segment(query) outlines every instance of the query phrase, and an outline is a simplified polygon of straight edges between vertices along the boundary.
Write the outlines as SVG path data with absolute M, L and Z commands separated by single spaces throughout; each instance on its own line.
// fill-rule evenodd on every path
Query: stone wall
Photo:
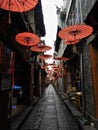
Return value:
M 83 86 L 82 86 L 84 89 L 83 88 L 84 92 L 83 91 L 84 99 L 86 99 L 82 101 L 86 102 L 82 104 L 85 104 L 85 109 L 86 113 L 90 115 L 95 116 L 94 105 L 93 89 L 92 73 L 91 65 L 90 56 L 90 50 L 89 45 L 86 40 L 85 40 L 82 47 L 83 53 L 82 51 L 83 55 L 83 60 L 82 58 L 83 64 Z M 71 25 L 72 17 L 72 11 L 75 11 L 75 15 L 77 16 L 76 19 L 77 17 L 77 22 L 81 23 L 82 22 L 84 21 L 89 13 L 93 7 L 95 3 L 98 0 L 78 0 L 78 2 L 77 0 L 75 4 L 75 1 L 72 1 L 74 4 L 71 5 L 70 9 L 69 14 L 66 21 L 68 22 L 65 24 Z
M 87 113 L 93 116 L 95 115 L 94 106 L 94 101 L 93 92 L 93 88 L 92 73 L 91 65 L 90 56 L 90 52 L 89 43 L 88 46 L 85 42 L 83 48 L 83 81 L 84 93 L 85 99 L 86 109 L 86 113 Z
M 84 21 L 85 19 L 91 10 L 97 0 L 81 0 L 81 7 L 83 18 Z

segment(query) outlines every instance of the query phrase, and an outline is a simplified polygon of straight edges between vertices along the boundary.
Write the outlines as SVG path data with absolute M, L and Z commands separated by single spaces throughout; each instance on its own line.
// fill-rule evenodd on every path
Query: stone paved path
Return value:
M 77 125 L 74 121 L 69 112 L 60 98 L 55 91 L 52 85 L 49 85 L 45 91 L 44 95 L 43 96 L 38 103 L 34 108 L 32 112 L 31 112 L 29 116 L 21 127 L 20 130 L 79 130 Z

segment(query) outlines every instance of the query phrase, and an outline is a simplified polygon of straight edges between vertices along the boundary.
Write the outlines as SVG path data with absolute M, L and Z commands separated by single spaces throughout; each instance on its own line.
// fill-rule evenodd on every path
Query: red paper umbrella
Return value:
M 45 69 L 47 67 L 45 65 L 41 65 L 41 69 Z
M 37 5 L 38 1 L 39 0 L 0 0 L 0 8 L 4 9 L 5 10 L 17 12 L 22 12 L 27 11 L 33 8 Z
M 69 60 L 69 58 L 61 57 L 55 57 L 54 60 L 65 60 L 63 61 Z
M 63 43 L 69 45 L 76 44 L 81 40 L 77 40 L 77 39 L 73 41 L 66 41 Z
M 59 70 L 59 68 L 55 68 L 51 70 L 54 72 L 58 72 Z
M 58 65 L 55 64 L 49 63 L 51 64 L 47 64 L 47 67 L 54 67 Z
M 36 35 L 32 33 L 26 32 L 21 33 L 17 34 L 15 38 L 17 42 L 21 44 L 21 45 L 28 46 L 32 46 L 38 44 L 40 42 L 40 38 Z
M 52 58 L 52 55 L 46 54 L 44 55 L 40 55 L 39 58 L 43 60 L 50 58 Z
M 40 45 L 38 46 L 34 46 L 30 48 L 31 51 L 38 52 L 44 52 L 49 50 L 53 48 L 52 47 L 44 45 Z
M 52 68 L 50 69 L 56 68 L 60 68 L 55 64 L 49 64 L 48 63 L 47 68 Z
M 83 24 L 79 24 L 75 25 L 69 26 L 61 30 L 58 34 L 58 35 L 61 39 L 65 39 L 69 41 L 69 40 L 73 41 L 77 39 L 81 39 L 86 37 L 90 35 L 93 31 L 93 28 L 91 26 Z

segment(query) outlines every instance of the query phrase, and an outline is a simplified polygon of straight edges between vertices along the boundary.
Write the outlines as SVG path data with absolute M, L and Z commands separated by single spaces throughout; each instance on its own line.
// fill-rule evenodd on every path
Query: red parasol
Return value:
M 55 66 L 55 64 L 49 63 L 48 65 L 47 63 L 47 68 L 50 67 Z
M 49 67 L 54 68 L 58 68 L 58 65 L 54 64 L 47 64 L 47 68 L 51 68 Z
M 83 24 L 78 24 L 70 26 L 69 26 L 61 30 L 58 34 L 58 35 L 61 39 L 65 39 L 69 41 L 69 40 L 74 41 L 77 39 L 81 39 L 86 37 L 90 35 L 93 31 L 93 28 L 91 26 Z
M 38 52 L 44 52 L 49 50 L 53 48 L 52 47 L 44 45 L 40 45 L 38 46 L 34 46 L 30 48 L 31 51 Z
M 38 1 L 39 0 L 1 0 L 0 3 L 0 8 L 4 9 L 5 10 L 16 12 L 24 12 L 29 10 L 33 8 L 37 5 Z
M 46 67 L 46 65 L 41 65 L 41 69 L 45 69 Z
M 55 57 L 54 60 L 64 60 L 62 61 L 66 60 L 64 61 L 69 60 L 69 58 L 61 57 Z
M 75 41 L 66 41 L 63 43 L 69 45 L 76 44 L 81 40 L 75 40 L 77 41 L 73 40 Z
M 39 58 L 43 60 L 50 58 L 52 58 L 52 55 L 46 54 L 42 55 L 40 55 Z
M 32 46 L 38 44 L 40 42 L 40 38 L 36 35 L 32 33 L 26 32 L 21 33 L 17 34 L 15 38 L 17 42 L 21 44 L 21 45 L 28 46 Z

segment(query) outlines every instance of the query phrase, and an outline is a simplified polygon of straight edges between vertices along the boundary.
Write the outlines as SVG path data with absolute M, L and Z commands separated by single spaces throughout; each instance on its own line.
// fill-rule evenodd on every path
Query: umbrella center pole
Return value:
M 69 32 L 71 33 L 70 34 L 75 36 L 76 38 L 76 35 L 80 33 L 82 31 L 78 30 L 73 30 Z
M 73 53 L 76 53 L 77 51 L 76 44 L 75 45 L 74 43 L 73 48 Z M 75 42 L 76 43 L 76 34 L 74 34 L 75 40 Z
M 29 47 L 27 45 L 26 52 L 29 53 Z
M 8 23 L 11 24 L 11 17 L 10 6 L 10 0 L 9 0 L 8 4 L 9 2 L 9 8 L 8 19 Z
M 11 24 L 11 12 L 9 10 L 8 19 L 8 23 Z
M 42 67 L 44 64 L 44 60 L 42 58 Z
M 73 46 L 73 53 L 76 53 L 77 51 L 75 43 Z

